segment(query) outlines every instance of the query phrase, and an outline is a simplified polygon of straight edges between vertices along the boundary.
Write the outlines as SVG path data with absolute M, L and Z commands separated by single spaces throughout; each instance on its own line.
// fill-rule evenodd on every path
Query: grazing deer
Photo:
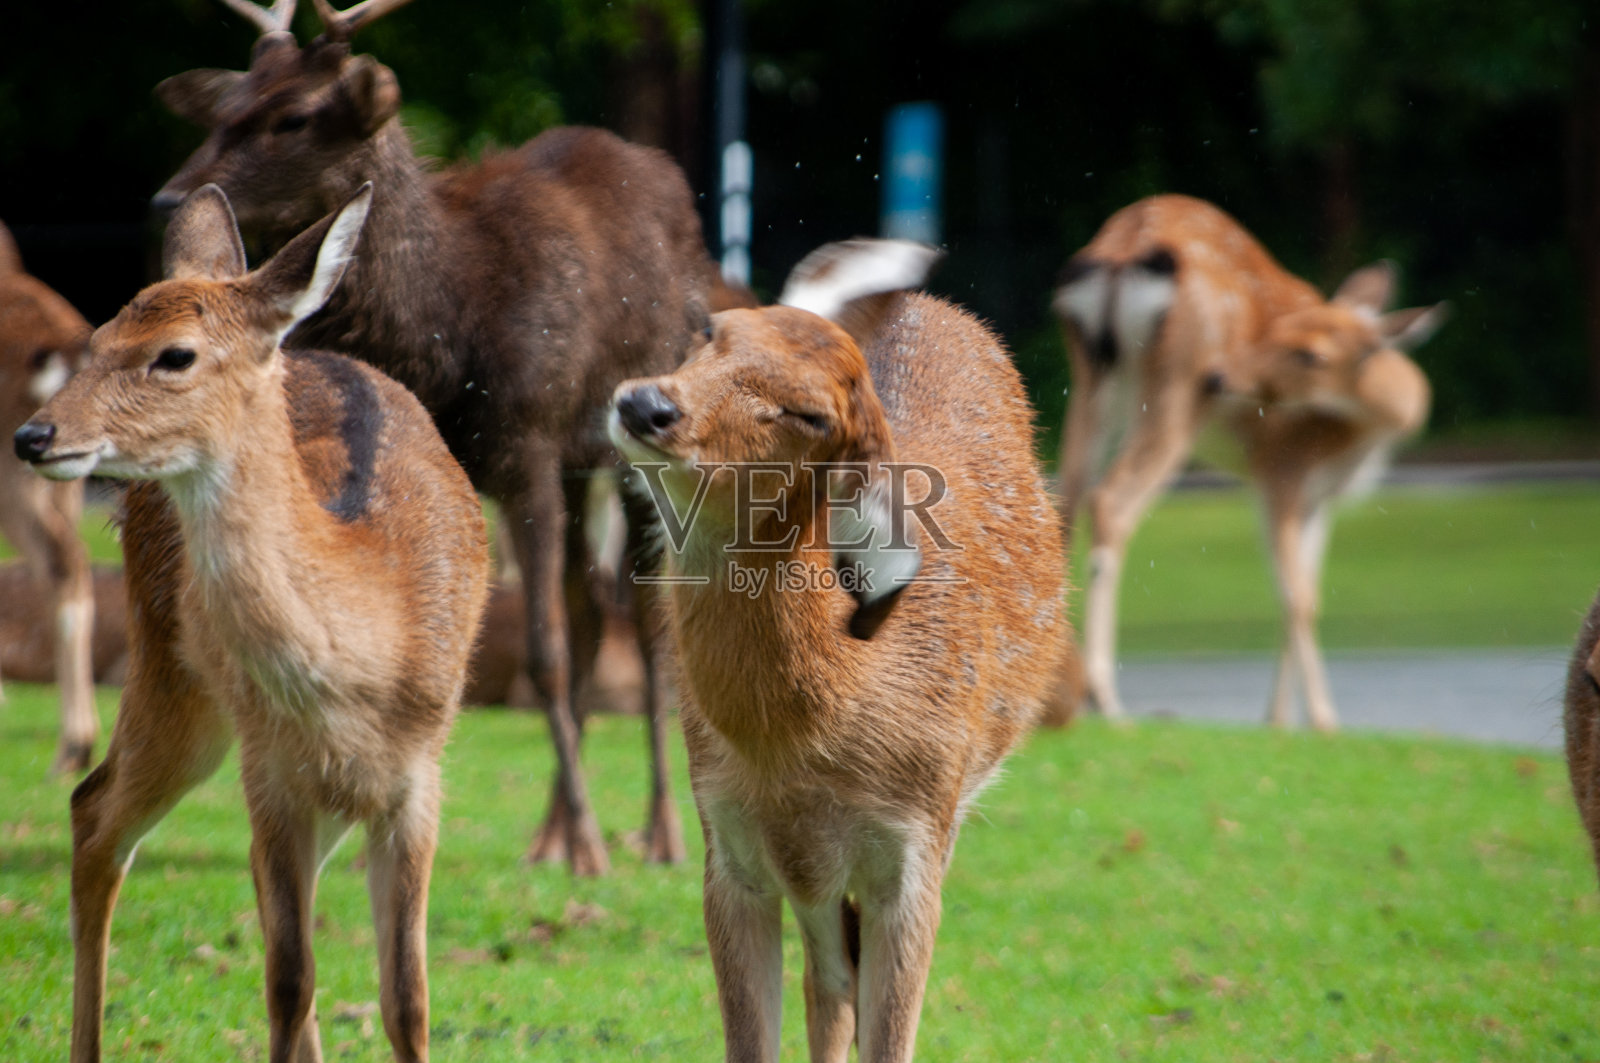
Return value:
M 516 150 L 431 175 L 417 158 L 398 117 L 401 95 L 394 74 L 370 56 L 349 54 L 350 34 L 406 0 L 370 0 L 341 13 L 318 1 L 327 33 L 302 49 L 288 31 L 295 0 L 279 0 L 270 11 L 243 0 L 228 0 L 262 29 L 248 72 L 193 70 L 162 81 L 156 93 L 173 111 L 210 129 L 210 135 L 154 199 L 164 206 L 205 182 L 217 182 L 231 198 L 243 228 L 271 245 L 337 206 L 368 180 L 376 192 L 359 259 L 325 309 L 298 328 L 288 342 L 349 352 L 392 375 L 417 394 L 478 489 L 501 503 L 526 591 L 527 667 L 550 717 L 559 767 L 549 816 L 529 852 L 534 859 L 567 859 L 576 873 L 603 874 L 609 863 L 578 763 L 579 725 L 571 691 L 593 658 L 601 624 L 582 536 L 572 526 L 581 521 L 588 474 L 617 461 L 604 433 L 604 409 L 616 384 L 627 377 L 670 371 L 706 320 L 711 271 L 687 183 L 670 157 L 594 129 L 553 129 Z M 644 647 L 654 777 L 646 851 L 656 861 L 682 859 L 681 829 L 667 791 L 664 679 L 653 643 Z M 649 565 L 648 511 L 630 511 L 630 560 Z M 654 631 L 652 611 L 641 587 L 633 605 L 645 638 Z
M 825 246 L 796 267 L 778 307 L 717 313 L 706 341 L 676 373 L 619 386 L 610 431 L 627 459 L 658 476 L 669 522 L 687 529 L 667 546 L 669 617 L 680 654 L 691 780 L 707 843 L 704 913 L 730 1061 L 778 1058 L 782 902 L 787 899 L 800 924 L 806 954 L 804 988 L 812 1060 L 843 1061 L 856 1039 L 862 1061 L 910 1060 L 940 912 L 940 891 L 961 818 L 1040 710 L 1067 649 L 1061 533 L 1032 450 L 1031 412 L 1015 368 L 995 337 L 965 311 L 928 295 L 899 293 L 921 281 L 934 252 L 903 242 L 863 241 Z
M 1581 819 L 1589 836 L 1596 863 L 1600 868 L 1600 596 L 1597 597 L 1581 627 L 1569 668 L 1565 697 L 1565 737 L 1566 755 L 1571 782 Z
M 371 201 L 366 189 L 249 274 L 240 237 L 224 193 L 210 185 L 186 198 L 165 234 L 164 281 L 146 289 L 92 338 L 90 363 L 15 434 L 16 451 L 46 477 L 66 481 L 92 473 L 147 481 L 127 490 L 123 528 L 132 625 L 130 671 L 106 758 L 73 793 L 72 920 L 75 956 L 72 1060 L 98 1060 L 112 907 L 140 838 L 192 787 L 213 772 L 236 734 L 252 837 L 251 860 L 265 945 L 265 983 L 273 1063 L 321 1060 L 313 1003 L 312 901 L 317 873 L 337 842 L 358 821 L 368 830 L 368 877 L 378 946 L 383 1023 L 398 1060 L 423 1060 L 427 1054 L 426 906 L 439 809 L 439 756 L 456 711 L 488 583 L 487 537 L 479 501 L 419 403 L 398 384 L 360 363 L 327 353 L 281 351 L 282 336 L 321 306 L 344 273 Z
M 82 483 L 49 483 L 31 475 L 22 464 L 0 461 L 0 530 L 27 564 L 36 584 L 48 586 L 54 629 L 54 672 L 59 688 L 62 726 L 52 772 L 75 773 L 87 770 L 99 726 L 95 709 L 91 653 L 94 606 L 89 553 L 78 532 L 83 506 Z M 61 296 L 25 272 L 11 233 L 0 225 L 0 430 L 11 434 L 63 385 L 81 361 L 91 329 L 87 322 Z
M 1094 531 L 1083 628 L 1088 697 L 1107 717 L 1123 714 L 1115 679 L 1116 600 L 1125 546 L 1146 510 L 1181 468 L 1203 427 L 1216 420 L 1242 446 L 1244 471 L 1264 494 L 1268 534 L 1287 630 L 1268 712 L 1273 724 L 1286 724 L 1295 688 L 1302 691 L 1311 724 L 1328 731 L 1338 723 L 1315 635 L 1321 569 L 1333 503 L 1376 478 L 1396 444 L 1425 422 L 1430 392 L 1422 372 L 1401 352 L 1425 341 L 1443 319 L 1444 305 L 1384 313 L 1396 280 L 1387 262 L 1359 270 L 1329 300 L 1281 267 L 1235 220 L 1207 202 L 1166 194 L 1142 200 L 1114 214 L 1064 270 L 1053 302 L 1069 340 L 1073 377 L 1061 462 L 1063 520 L 1069 535 L 1077 507 L 1086 493 Z

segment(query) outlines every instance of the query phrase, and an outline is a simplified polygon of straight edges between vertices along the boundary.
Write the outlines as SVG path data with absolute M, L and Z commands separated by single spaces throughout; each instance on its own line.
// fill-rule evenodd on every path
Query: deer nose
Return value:
M 22 460 L 30 462 L 39 462 L 48 451 L 56 435 L 56 428 L 53 424 L 36 422 L 30 420 L 17 429 L 14 435 L 14 447 L 16 455 Z
M 645 437 L 663 431 L 681 419 L 683 412 L 654 384 L 645 384 L 631 390 L 617 399 L 616 406 L 619 417 L 625 427 L 636 436 Z

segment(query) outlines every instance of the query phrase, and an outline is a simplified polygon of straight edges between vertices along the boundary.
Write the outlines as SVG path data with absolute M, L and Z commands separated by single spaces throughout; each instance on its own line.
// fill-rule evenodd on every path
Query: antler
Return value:
M 221 0 L 225 5 L 255 25 L 264 34 L 288 31 L 295 11 L 297 0 L 276 0 L 270 9 L 247 0 Z
M 411 0 L 364 0 L 343 11 L 336 10 L 328 0 L 314 0 L 315 7 L 326 28 L 324 34 L 332 41 L 347 41 L 358 29 L 384 15 L 406 4 Z

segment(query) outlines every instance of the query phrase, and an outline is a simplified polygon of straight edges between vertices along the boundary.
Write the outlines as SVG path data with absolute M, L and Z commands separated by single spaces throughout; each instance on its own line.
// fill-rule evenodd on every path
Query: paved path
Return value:
M 1556 748 L 1562 743 L 1561 706 L 1569 648 L 1480 651 L 1333 652 L 1327 658 L 1332 689 L 1344 728 L 1440 734 L 1490 742 Z M 1120 676 L 1124 702 L 1133 716 L 1168 716 L 1257 723 L 1264 718 L 1276 658 L 1253 655 L 1123 660 Z

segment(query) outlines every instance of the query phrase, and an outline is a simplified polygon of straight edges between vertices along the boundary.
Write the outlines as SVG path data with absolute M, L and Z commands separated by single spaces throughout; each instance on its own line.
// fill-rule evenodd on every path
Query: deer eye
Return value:
M 304 129 L 308 123 L 308 116 L 302 113 L 290 113 L 279 118 L 272 127 L 272 132 L 276 134 L 285 134 Z
M 185 347 L 170 347 L 161 351 L 151 365 L 152 370 L 158 369 L 172 371 L 183 371 L 192 365 L 197 357 L 193 349 Z
M 27 365 L 30 371 L 37 371 L 43 368 L 53 354 L 57 353 L 54 348 L 43 347 L 37 350 L 29 357 Z
M 820 434 L 827 434 L 829 427 L 827 419 L 821 415 L 786 408 L 782 411 L 785 416 L 798 421 L 810 430 Z
M 1315 368 L 1323 363 L 1323 359 L 1315 352 L 1306 348 L 1300 348 L 1293 351 L 1293 356 L 1299 365 L 1305 368 Z

